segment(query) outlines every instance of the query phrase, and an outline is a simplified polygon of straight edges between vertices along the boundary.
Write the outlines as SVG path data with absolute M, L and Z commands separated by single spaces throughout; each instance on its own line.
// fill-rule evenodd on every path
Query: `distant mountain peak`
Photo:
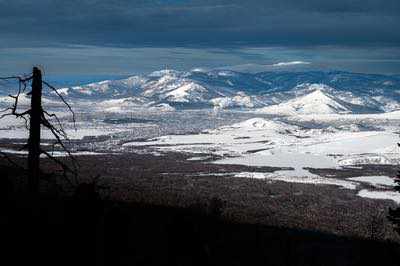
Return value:
M 296 114 L 326 114 L 349 113 L 353 111 L 349 108 L 345 102 L 330 95 L 324 90 L 325 86 L 321 86 L 320 84 L 314 84 L 310 86 L 313 90 L 306 94 L 276 105 L 268 106 L 260 110 L 260 112 L 266 113 L 287 115 Z
M 327 104 L 331 103 L 335 101 L 334 96 L 329 95 L 329 93 L 325 90 L 322 88 L 317 88 L 310 91 L 310 92 L 302 97 L 300 101 L 303 102 L 314 102 L 327 103 Z
M 218 109 L 233 108 L 258 108 L 267 106 L 264 111 L 275 113 L 312 113 L 316 112 L 329 113 L 344 113 L 351 112 L 360 113 L 393 111 L 400 108 L 400 79 L 393 76 L 363 74 L 337 71 L 311 71 L 295 72 L 285 71 L 277 72 L 245 73 L 236 71 L 219 69 L 210 70 L 202 69 L 195 69 L 186 72 L 169 69 L 165 69 L 145 75 L 138 75 L 118 80 L 106 80 L 85 85 L 62 88 L 58 91 L 70 99 L 85 99 L 93 101 L 100 101 L 133 97 L 137 102 L 143 102 L 145 106 L 163 103 L 167 103 L 176 108 L 199 108 L 214 107 Z

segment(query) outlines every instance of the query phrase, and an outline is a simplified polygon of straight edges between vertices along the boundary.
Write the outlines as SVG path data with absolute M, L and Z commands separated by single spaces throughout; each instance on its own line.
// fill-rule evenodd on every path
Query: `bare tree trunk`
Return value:
M 30 125 L 28 144 L 29 151 L 28 158 L 28 168 L 29 172 L 28 187 L 30 192 L 34 194 L 38 192 L 39 183 L 40 167 L 40 143 L 41 123 L 42 105 L 41 101 L 42 95 L 42 75 L 40 70 L 36 66 L 33 69 L 32 83 L 31 102 Z

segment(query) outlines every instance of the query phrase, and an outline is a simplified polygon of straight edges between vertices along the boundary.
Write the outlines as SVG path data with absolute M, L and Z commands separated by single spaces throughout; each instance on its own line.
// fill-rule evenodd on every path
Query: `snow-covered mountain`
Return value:
M 272 105 L 259 109 L 258 112 L 263 113 L 284 115 L 305 114 L 339 114 L 348 113 L 373 112 L 374 110 L 366 106 L 357 104 L 352 102 L 353 98 L 348 98 L 349 101 L 345 101 L 345 97 L 337 97 L 328 93 L 334 91 L 334 89 L 322 84 L 311 84 L 306 87 L 307 94 L 297 97 L 291 99 L 278 104 Z M 300 91 L 294 90 L 296 94 Z
M 204 101 L 208 94 L 208 90 L 202 86 L 193 82 L 189 82 L 165 94 L 166 98 L 165 99 L 171 102 L 183 102 L 187 103 L 194 102 L 200 102 Z
M 258 98 L 254 96 L 250 96 L 245 93 L 240 91 L 236 95 L 229 97 L 218 97 L 211 100 L 210 99 L 210 104 L 214 106 L 214 108 L 220 109 L 235 108 L 253 108 L 255 107 L 264 105 L 264 104 L 256 99 Z
M 262 108 L 267 113 L 308 113 L 317 111 L 324 113 L 359 113 L 386 112 L 400 109 L 400 78 L 396 76 L 361 74 L 337 71 L 327 72 L 318 71 L 298 72 L 282 72 L 244 73 L 227 70 L 213 70 L 209 71 L 198 69 L 190 71 L 163 70 L 154 72 L 147 75 L 137 75 L 118 80 L 106 80 L 85 85 L 60 88 L 59 92 L 71 100 L 86 100 L 98 102 L 107 109 L 117 109 L 121 107 L 128 109 L 134 106 L 150 107 L 159 105 L 168 106 L 172 108 L 215 108 L 219 109 L 234 108 Z M 0 89 L 0 96 L 5 96 L 13 91 L 5 87 Z M 51 98 L 54 94 L 44 91 L 44 95 Z
M 341 105 L 343 105 L 353 113 L 375 113 L 392 111 L 400 109 L 400 99 L 395 90 L 388 89 L 382 90 L 374 90 L 363 92 L 358 91 L 354 89 L 344 89 L 333 87 L 320 83 L 302 83 L 289 90 L 270 93 L 269 95 L 273 101 L 273 104 L 283 103 L 291 99 L 300 98 L 317 90 L 332 100 L 332 99 Z M 329 99 L 325 98 L 325 102 L 329 105 Z M 308 101 L 308 98 L 304 99 Z
M 114 98 L 124 99 L 123 103 L 131 102 L 142 103 L 150 105 L 166 104 L 177 107 L 187 107 L 192 108 L 205 107 L 230 108 L 250 108 L 264 106 L 259 102 L 255 98 L 235 89 L 221 86 L 210 85 L 208 81 L 200 79 L 195 79 L 191 76 L 199 73 L 197 72 L 182 72 L 171 70 L 155 71 L 147 76 L 136 76 L 121 80 L 109 80 L 86 85 L 60 89 L 59 92 L 67 96 L 74 98 L 89 98 L 95 100 L 102 100 L 107 99 L 106 105 L 116 103 L 108 100 Z M 226 77 L 231 73 L 221 71 L 218 75 Z

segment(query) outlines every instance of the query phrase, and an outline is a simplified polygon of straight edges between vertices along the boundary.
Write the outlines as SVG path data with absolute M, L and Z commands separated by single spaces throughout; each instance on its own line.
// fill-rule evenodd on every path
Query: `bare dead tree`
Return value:
M 27 144 L 22 149 L 28 149 L 28 166 L 27 170 L 28 174 L 28 188 L 30 192 L 34 194 L 38 192 L 40 176 L 41 175 L 40 166 L 40 157 L 42 154 L 57 164 L 62 167 L 65 179 L 72 185 L 72 181 L 67 177 L 68 173 L 72 174 L 76 182 L 77 170 L 77 163 L 70 151 L 65 145 L 64 141 L 69 141 L 68 136 L 65 131 L 62 124 L 56 114 L 44 110 L 42 104 L 42 93 L 43 87 L 46 87 L 56 94 L 72 114 L 73 121 L 75 127 L 75 115 L 71 107 L 55 87 L 42 79 L 42 74 L 40 68 L 34 67 L 31 75 L 25 76 L 15 76 L 0 78 L 0 80 L 11 80 L 13 79 L 18 81 L 18 90 L 16 95 L 9 95 L 14 101 L 12 105 L 1 112 L 0 120 L 6 116 L 13 116 L 24 120 L 27 130 L 29 130 L 29 136 Z M 41 126 L 46 128 L 51 132 L 55 139 L 53 146 L 58 145 L 65 151 L 72 162 L 72 168 L 48 152 L 42 149 L 40 144 L 41 140 Z M 19 110 L 19 101 L 21 94 L 25 93 L 30 81 L 31 91 L 27 93 L 31 98 L 31 104 L 29 109 L 21 112 Z M 14 162 L 4 153 L 0 153 L 11 162 Z M 55 120 L 57 124 L 55 126 L 51 120 Z
M 32 73 L 32 91 L 30 92 L 31 98 L 31 108 L 29 111 L 30 119 L 30 123 L 28 145 L 28 166 L 29 172 L 28 185 L 30 192 L 36 192 L 39 182 L 40 168 L 40 152 L 41 154 L 40 141 L 41 137 L 40 135 L 42 120 L 41 122 L 43 110 L 42 105 L 42 75 L 40 70 L 35 67 Z

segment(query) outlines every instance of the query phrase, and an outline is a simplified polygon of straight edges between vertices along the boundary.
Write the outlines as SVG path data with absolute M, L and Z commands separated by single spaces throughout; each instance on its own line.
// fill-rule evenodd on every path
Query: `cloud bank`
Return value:
M 400 31 L 395 30 L 400 24 L 400 1 L 396 0 L 338 0 L 334 1 L 312 0 L 246 0 L 130 0 L 110 0 L 106 1 L 94 0 L 11 0 L 0 0 L 0 33 L 2 37 L 1 46 L 41 46 L 46 45 L 79 44 L 109 46 L 202 46 L 275 45 L 286 46 L 313 45 L 381 45 L 385 44 L 400 45 Z
M 127 73 L 160 69 L 166 66 L 182 69 L 201 67 L 209 68 L 242 65 L 269 65 L 276 64 L 275 68 L 308 66 L 305 64 L 294 64 L 293 61 L 312 62 L 312 66 L 337 68 L 361 72 L 400 73 L 400 32 L 397 28 L 400 23 L 400 0 L 279 0 L 101 0 L 0 0 L 0 72 L 20 73 L 35 64 L 40 64 L 54 72 L 65 73 Z

